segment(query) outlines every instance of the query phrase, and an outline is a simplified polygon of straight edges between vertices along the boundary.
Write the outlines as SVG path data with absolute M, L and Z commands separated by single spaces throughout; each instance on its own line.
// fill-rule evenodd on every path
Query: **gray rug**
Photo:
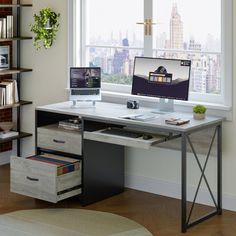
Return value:
M 6 214 L 0 215 L 0 236 L 72 236 L 153 236 L 149 231 L 139 224 L 133 221 L 121 216 L 109 213 L 79 209 L 37 209 L 35 210 L 28 210 L 18 211 Z

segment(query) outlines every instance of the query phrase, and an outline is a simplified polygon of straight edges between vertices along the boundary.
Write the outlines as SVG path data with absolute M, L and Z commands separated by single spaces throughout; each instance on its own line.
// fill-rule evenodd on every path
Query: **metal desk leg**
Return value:
M 187 229 L 204 221 L 215 215 L 219 215 L 222 214 L 222 124 L 218 124 L 215 128 L 215 130 L 210 143 L 208 153 L 207 152 L 205 163 L 204 161 L 203 166 L 200 161 L 196 151 L 188 133 L 182 134 L 182 203 L 182 232 L 185 233 Z M 201 175 L 198 183 L 193 201 L 188 214 L 188 218 L 186 218 L 187 214 L 187 195 L 186 191 L 187 185 L 187 163 L 186 156 L 187 158 L 186 148 L 187 144 L 189 144 L 198 166 L 201 172 Z M 215 206 L 215 210 L 192 221 L 191 220 L 192 213 L 194 208 L 201 184 L 203 180 L 204 180 L 212 200 Z M 213 144 L 216 136 L 217 136 L 217 202 L 205 174 L 205 172 L 210 156 Z
M 182 133 L 181 148 L 182 151 L 181 156 L 182 154 L 181 159 L 181 229 L 182 233 L 185 233 L 187 230 L 186 218 L 187 212 L 187 194 L 186 190 L 187 186 L 187 151 L 186 146 L 187 144 L 186 139 L 186 135 Z
M 217 198 L 218 208 L 217 206 L 218 214 L 221 215 L 222 213 L 222 124 L 217 127 L 217 146 Z

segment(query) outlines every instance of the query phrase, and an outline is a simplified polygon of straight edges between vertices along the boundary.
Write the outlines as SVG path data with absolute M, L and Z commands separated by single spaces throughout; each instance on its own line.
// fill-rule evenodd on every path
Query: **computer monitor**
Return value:
M 188 100 L 189 88 L 189 83 L 191 67 L 191 60 L 173 59 L 156 58 L 146 57 L 136 57 L 135 56 L 132 88 L 132 94 L 135 95 L 155 97 L 161 98 L 160 101 L 160 110 L 165 111 L 169 111 L 173 110 L 173 99 L 182 100 Z
M 70 100 L 74 101 L 97 101 L 101 100 L 101 68 L 99 67 L 71 67 L 70 70 Z

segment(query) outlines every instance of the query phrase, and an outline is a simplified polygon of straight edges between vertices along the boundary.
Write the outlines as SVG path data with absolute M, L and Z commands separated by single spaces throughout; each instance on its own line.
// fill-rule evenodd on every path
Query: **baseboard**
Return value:
M 4 152 L 0 153 L 0 165 L 3 165 L 11 163 L 10 162 L 10 157 L 12 153 L 12 151 L 6 151 L 8 152 Z
M 175 183 L 156 179 L 148 177 L 134 175 L 130 175 L 126 174 L 125 177 L 125 186 L 129 188 L 139 190 L 156 194 L 173 198 L 180 199 L 181 195 L 181 186 L 179 183 Z M 223 209 L 234 211 L 236 211 L 236 196 L 227 193 L 223 193 L 222 200 Z M 214 204 L 207 189 L 201 189 L 197 198 L 197 202 L 201 204 L 209 205 L 210 206 L 214 206 Z M 192 198 L 193 200 L 195 194 L 196 188 L 195 188 L 191 186 L 189 187 L 188 188 L 188 200 L 192 201 Z M 214 197 L 217 194 L 213 191 Z

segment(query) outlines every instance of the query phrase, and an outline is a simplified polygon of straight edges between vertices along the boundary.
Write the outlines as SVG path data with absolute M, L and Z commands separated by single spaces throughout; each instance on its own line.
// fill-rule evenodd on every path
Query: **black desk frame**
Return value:
M 208 219 L 213 216 L 222 214 L 222 121 L 218 124 L 212 126 L 216 128 L 215 129 L 209 148 L 204 165 L 202 166 L 200 162 L 197 154 L 189 135 L 194 132 L 188 133 L 185 132 L 181 133 L 181 175 L 181 229 L 182 233 L 186 233 L 187 229 L 202 222 L 203 221 Z M 187 209 L 187 146 L 188 142 L 190 146 L 195 158 L 199 168 L 201 172 L 201 174 L 197 188 L 195 194 L 190 210 L 189 215 Z M 191 222 L 190 221 L 194 206 L 195 206 L 197 196 L 203 179 L 204 179 L 210 194 L 215 206 L 215 210 L 214 211 Z M 207 179 L 205 175 L 205 172 L 210 155 L 212 149 L 213 143 L 216 137 L 217 135 L 217 202 L 215 199 Z M 194 131 L 199 131 L 198 129 Z
M 156 130 L 152 130 L 153 133 L 158 132 L 164 131 L 169 133 L 169 139 L 166 140 L 174 139 L 180 137 L 181 139 L 181 232 L 183 233 L 187 232 L 187 229 L 192 227 L 216 215 L 222 215 L 222 121 L 213 124 L 195 128 L 191 129 L 191 131 L 184 132 L 180 132 L 176 131 L 174 137 L 172 134 L 171 125 L 169 130 L 160 128 Z M 189 214 L 188 215 L 187 202 L 187 148 L 188 142 L 190 146 L 196 160 L 198 166 L 201 172 L 201 175 L 199 181 Z M 197 196 L 203 179 L 206 183 L 207 187 L 215 206 L 215 210 L 212 212 L 199 218 L 196 220 L 190 221 L 194 206 L 195 206 Z M 192 142 L 189 135 L 202 130 L 209 129 L 214 127 L 214 133 L 211 140 L 205 162 L 203 167 L 200 162 L 196 151 Z M 205 175 L 205 172 L 207 165 L 216 136 L 217 136 L 217 199 L 216 201 L 207 179 Z M 98 122 L 98 124 L 102 120 L 96 119 L 87 118 L 83 120 Z M 112 122 L 109 124 L 124 125 L 122 122 Z M 135 125 L 129 126 L 137 128 L 139 127 Z
M 222 121 L 219 121 L 199 127 L 195 127 L 185 131 L 173 131 L 170 126 L 163 128 L 156 128 L 148 127 L 152 133 L 164 132 L 169 134 L 169 139 L 181 138 L 181 232 L 183 233 L 187 232 L 187 229 L 204 221 L 213 216 L 222 214 Z M 83 193 L 81 197 L 82 204 L 85 205 L 101 200 L 114 195 L 120 193 L 124 190 L 124 147 L 119 145 L 109 144 L 104 143 L 103 145 L 102 156 L 104 156 L 102 165 L 110 159 L 103 150 L 107 149 L 108 147 L 109 153 L 113 153 L 114 159 L 112 162 L 113 168 L 118 174 L 117 178 L 110 181 L 108 177 L 102 184 L 102 187 L 98 189 L 97 180 L 100 185 L 102 183 L 100 173 L 97 173 L 90 167 L 94 164 L 99 165 L 99 161 L 95 162 L 97 158 L 93 158 L 94 154 L 100 147 L 101 143 L 97 141 L 83 140 L 83 156 L 76 158 L 81 158 L 84 162 L 82 171 L 83 175 L 83 185 L 82 183 Z M 187 145 L 189 144 L 196 160 L 198 166 L 201 172 L 201 175 L 199 181 L 189 214 L 188 215 L 187 202 Z M 190 222 L 193 210 L 200 187 L 203 180 L 204 179 L 215 206 L 215 211 L 203 216 L 196 220 Z M 202 166 L 200 162 L 196 151 L 189 135 L 202 130 L 214 127 L 214 133 L 211 141 L 204 165 Z M 217 136 L 217 201 L 214 197 L 205 174 L 206 169 L 214 141 Z M 37 127 L 58 122 L 58 121 L 77 116 L 55 112 L 39 111 L 36 110 L 36 133 L 37 131 Z M 101 118 L 90 118 L 81 116 L 83 125 L 82 136 L 83 138 L 83 131 L 90 129 L 90 125 L 86 125 L 92 122 L 94 127 L 106 127 L 110 125 L 125 126 L 126 122 L 121 120 L 117 121 L 105 121 Z M 92 153 L 85 153 L 84 150 L 89 150 L 91 143 L 94 147 Z M 139 128 L 140 126 L 136 124 L 129 124 L 129 127 Z M 96 175 L 97 179 L 90 179 L 91 173 Z M 94 185 L 100 193 L 95 196 Z M 107 177 L 110 173 L 106 172 L 106 168 L 102 169 Z M 36 153 L 40 153 L 41 149 L 36 147 Z M 116 168 L 117 164 L 118 160 L 119 169 Z M 116 183 L 114 187 L 110 184 Z M 60 154 L 67 155 L 65 152 Z M 36 145 L 37 143 L 37 137 L 36 139 Z

